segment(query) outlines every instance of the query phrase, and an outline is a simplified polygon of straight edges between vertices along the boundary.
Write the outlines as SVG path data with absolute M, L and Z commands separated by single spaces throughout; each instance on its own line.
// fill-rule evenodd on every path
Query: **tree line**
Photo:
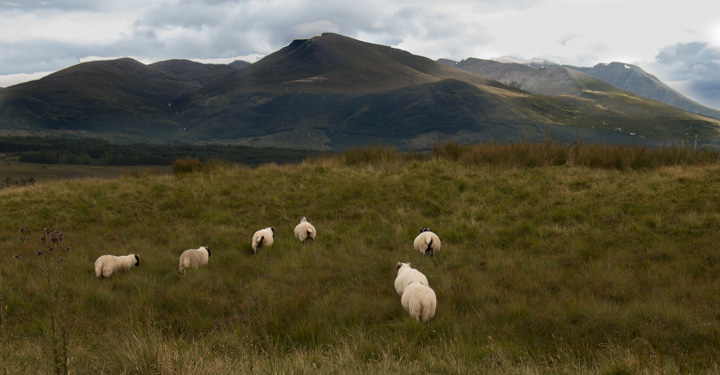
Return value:
M 81 138 L 73 139 L 61 138 L 4 136 L 0 140 L 0 153 L 17 154 L 21 162 L 29 163 L 116 166 L 141 165 L 170 165 L 175 160 L 181 158 L 195 158 L 202 161 L 215 160 L 223 160 L 253 166 L 271 162 L 281 164 L 298 163 L 308 156 L 322 153 L 318 151 L 274 148 L 268 147 L 264 148 L 230 145 L 209 145 L 161 144 L 113 144 L 105 140 L 89 138 Z

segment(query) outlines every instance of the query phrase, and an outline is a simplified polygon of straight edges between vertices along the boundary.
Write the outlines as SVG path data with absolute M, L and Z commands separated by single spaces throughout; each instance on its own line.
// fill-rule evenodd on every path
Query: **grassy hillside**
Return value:
M 62 181 L 0 191 L 0 374 L 45 373 L 53 371 L 51 346 L 67 350 L 70 372 L 105 374 L 317 373 L 447 373 L 536 374 L 718 373 L 720 284 L 720 199 L 714 187 L 720 180 L 719 155 L 679 149 L 654 150 L 583 146 L 520 145 L 437 146 L 432 156 L 399 155 L 390 149 L 356 150 L 291 166 L 265 165 L 255 169 L 220 165 L 199 173 Z M 427 276 L 438 297 L 437 315 L 425 326 L 406 315 L 393 288 L 396 261 L 410 262 Z M 100 254 L 140 253 L 141 265 L 102 281 L 94 277 L 92 264 Z M 434 261 L 413 251 L 411 243 L 420 227 L 432 227 L 444 242 Z M 207 267 L 179 274 L 177 268 L 180 251 L 207 244 L 213 252 Z M 320 232 L 314 244 L 302 246 L 291 233 L 300 215 L 307 215 Z M 275 245 L 253 256 L 249 245 L 252 232 L 267 225 L 276 227 Z M 44 227 L 62 231 L 62 239 L 50 230 L 44 243 L 40 239 Z

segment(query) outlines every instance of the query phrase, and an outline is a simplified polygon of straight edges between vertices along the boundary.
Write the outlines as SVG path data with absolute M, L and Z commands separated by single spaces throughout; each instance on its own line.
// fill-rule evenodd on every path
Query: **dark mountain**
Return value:
M 684 96 L 662 82 L 654 76 L 634 65 L 617 62 L 607 64 L 598 64 L 591 68 L 568 67 L 577 70 L 602 80 L 620 88 L 688 111 L 717 119 L 720 119 L 720 110 L 709 108 L 698 103 Z
M 120 141 L 135 141 L 144 140 L 157 142 L 182 135 L 181 126 L 169 118 L 175 112 L 169 105 L 172 99 L 180 95 L 197 90 L 199 85 L 183 81 L 129 58 L 83 63 L 62 70 L 38 80 L 12 86 L 0 93 L 0 129 L 20 130 L 34 134 L 75 134 L 85 136 L 93 136 Z
M 211 81 L 235 71 L 235 68 L 229 65 L 215 64 L 204 64 L 195 62 L 188 60 L 167 60 L 148 65 L 148 67 L 158 70 L 167 74 L 176 79 L 189 83 L 196 84 L 198 89 L 206 85 Z
M 333 92 L 353 95 L 384 91 L 451 78 L 463 80 L 474 84 L 491 86 L 498 84 L 490 80 L 439 64 L 429 59 L 386 46 L 367 43 L 335 34 L 326 33 L 319 37 L 294 41 L 289 45 L 255 63 L 246 69 L 234 72 L 225 80 L 208 91 L 229 94 L 254 91 L 285 93 Z
M 130 59 L 123 59 L 79 64 L 36 81 L 0 90 L 0 133 L 78 136 L 94 136 L 117 142 L 235 143 L 249 145 L 341 150 L 349 147 L 385 144 L 401 148 L 426 148 L 441 140 L 474 141 L 511 141 L 529 134 L 532 139 L 543 140 L 547 131 L 552 137 L 573 141 L 579 135 L 590 142 L 661 144 L 665 141 L 679 141 L 685 132 L 697 130 L 704 142 L 717 142 L 720 123 L 622 90 L 575 70 L 555 66 L 545 71 L 516 67 L 499 81 L 443 64 L 390 47 L 363 42 L 335 34 L 325 34 L 310 39 L 298 40 L 244 69 L 174 60 L 145 65 Z M 540 89 L 548 90 L 545 96 L 531 93 Z
M 228 65 L 236 69 L 244 69 L 249 67 L 253 64 L 252 63 L 240 60 L 235 60 L 237 61 L 234 61 L 229 64 Z

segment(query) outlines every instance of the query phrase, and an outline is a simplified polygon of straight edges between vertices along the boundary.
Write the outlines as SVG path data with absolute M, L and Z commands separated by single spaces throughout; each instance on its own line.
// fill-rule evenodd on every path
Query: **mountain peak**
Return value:
M 396 89 L 408 86 L 433 82 L 446 78 L 459 78 L 480 84 L 490 84 L 488 80 L 453 69 L 424 57 L 387 46 L 369 43 L 334 33 L 325 33 L 308 39 L 297 39 L 278 51 L 267 56 L 243 71 L 234 73 L 231 85 L 246 91 L 262 86 L 262 90 L 312 92 L 319 90 L 357 94 Z

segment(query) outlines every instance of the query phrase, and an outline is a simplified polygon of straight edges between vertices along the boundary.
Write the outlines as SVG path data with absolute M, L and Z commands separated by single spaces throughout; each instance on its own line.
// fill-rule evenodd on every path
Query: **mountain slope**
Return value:
M 620 90 L 601 80 L 568 68 L 557 66 L 553 66 L 545 68 L 539 68 L 517 63 L 507 63 L 490 60 L 485 60 L 471 58 L 455 63 L 444 59 L 444 64 L 451 64 L 456 68 L 471 72 L 532 93 L 542 95 L 578 95 L 588 89 L 612 92 Z
M 578 67 L 566 65 L 562 66 L 546 61 L 540 63 L 533 61 L 523 62 L 507 59 L 501 61 L 495 60 L 484 60 L 473 58 L 469 58 L 459 62 L 447 59 L 439 59 L 438 62 L 481 75 L 536 94 L 545 95 L 577 95 L 589 85 L 595 88 L 600 88 L 604 91 L 613 91 L 611 85 L 638 95 L 662 102 L 687 111 L 720 120 L 720 111 L 703 106 L 682 95 L 655 77 L 634 65 L 616 62 L 608 64 L 598 64 L 591 68 Z M 600 87 L 599 80 L 608 84 L 604 87 Z
M 148 67 L 165 73 L 176 79 L 189 83 L 196 84 L 198 89 L 206 85 L 219 77 L 224 76 L 236 70 L 236 69 L 229 65 L 215 64 L 206 64 L 195 62 L 188 60 L 179 60 L 169 60 L 158 62 L 148 65 Z
M 652 99 L 657 100 L 688 111 L 717 119 L 720 119 L 720 110 L 709 108 L 695 102 L 676 91 L 655 77 L 634 65 L 615 62 L 608 64 L 598 64 L 591 68 L 568 67 L 582 72 L 602 80 L 618 87 Z
M 40 79 L 11 87 L 0 93 L 0 127 L 16 130 L 20 129 L 41 131 L 40 133 L 74 134 L 112 139 L 117 141 L 143 139 L 159 141 L 170 135 L 179 135 L 181 127 L 170 118 L 173 111 L 169 104 L 173 97 L 198 89 L 197 85 L 181 81 L 129 58 L 115 60 L 91 62 L 75 65 Z
M 490 80 L 439 64 L 429 59 L 390 47 L 363 42 L 336 34 L 326 33 L 319 37 L 297 40 L 276 52 L 267 56 L 246 69 L 232 73 L 225 81 L 207 89 L 209 93 L 228 92 L 271 91 L 277 93 L 289 93 L 328 92 L 353 95 L 384 91 L 451 78 L 467 81 L 474 84 L 492 86 L 498 83 Z

